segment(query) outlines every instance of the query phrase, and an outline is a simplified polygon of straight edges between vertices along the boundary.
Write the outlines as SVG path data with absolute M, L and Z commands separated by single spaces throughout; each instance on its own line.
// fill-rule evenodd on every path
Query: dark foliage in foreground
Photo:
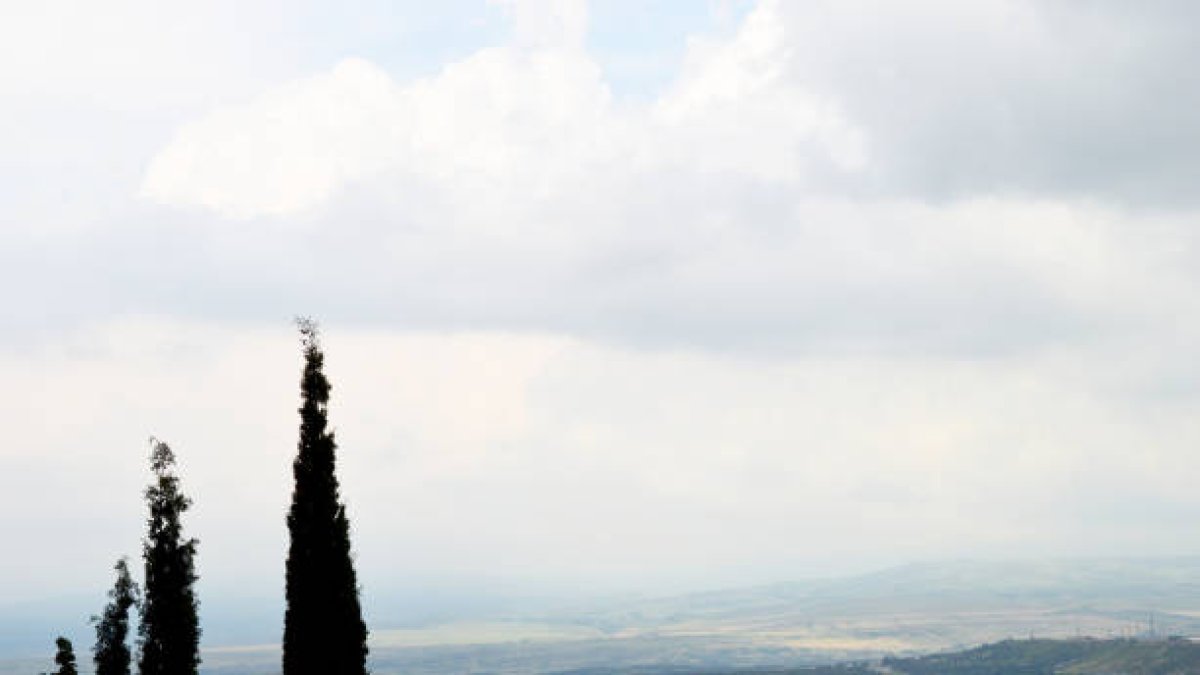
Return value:
M 287 521 L 291 537 L 286 569 L 286 607 L 283 643 L 283 675 L 362 675 L 366 674 L 367 628 L 362 618 L 355 570 L 351 556 L 348 519 L 339 495 L 339 485 L 335 473 L 335 439 L 328 427 L 327 408 L 331 386 L 323 372 L 324 354 L 321 348 L 316 323 L 302 318 L 299 323 L 305 360 L 301 383 L 300 432 L 297 456 L 293 465 L 295 484 L 292 503 Z
M 1065 665 L 1088 656 L 1099 643 L 1089 641 L 1027 640 L 1020 641 L 1011 640 L 972 649 L 967 651 L 910 658 L 886 658 L 884 664 L 896 670 L 912 675 L 950 674 L 977 675 L 1050 675 Z
M 127 642 L 130 630 L 129 621 L 130 610 L 138 603 L 138 587 L 131 577 L 127 562 L 123 557 L 115 565 L 117 577 L 113 587 L 108 593 L 109 601 L 101 616 L 93 617 L 96 627 L 96 642 L 93 649 L 93 657 L 96 675 L 129 675 L 132 656 Z
M 200 661 L 199 644 L 201 631 L 198 620 L 198 603 L 193 587 L 198 578 L 194 568 L 197 540 L 183 538 L 181 516 L 191 505 L 191 500 L 179 491 L 179 478 L 174 473 L 175 456 L 165 443 L 152 439 L 151 467 L 156 479 L 144 492 L 150 512 L 147 536 L 142 546 L 145 565 L 145 594 L 139 629 L 141 652 L 139 663 L 140 675 L 196 675 Z
M 56 647 L 55 664 L 59 667 L 54 675 L 77 675 L 76 659 L 71 641 L 61 636 L 56 639 Z

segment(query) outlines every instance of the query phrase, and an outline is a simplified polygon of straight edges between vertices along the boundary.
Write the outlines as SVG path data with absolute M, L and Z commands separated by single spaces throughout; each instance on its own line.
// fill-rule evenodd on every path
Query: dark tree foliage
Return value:
M 139 670 L 141 675 L 196 675 L 200 661 L 199 650 L 200 629 L 198 619 L 198 603 L 193 586 L 198 578 L 193 568 L 198 540 L 183 538 L 180 517 L 191 506 L 191 500 L 179 491 L 179 478 L 174 474 L 175 457 L 166 443 L 152 439 L 151 467 L 156 479 L 144 492 L 149 507 L 148 534 L 143 543 L 143 554 L 145 565 L 145 585 L 139 630 L 140 646 Z
M 1200 646 L 1186 639 L 1153 640 L 1080 638 L 1067 640 L 1049 639 L 1009 640 L 981 646 L 965 651 L 914 657 L 884 657 L 882 664 L 886 670 L 899 675 L 1057 675 L 1064 672 L 1081 673 L 1136 673 L 1140 675 L 1174 675 L 1200 673 Z
M 115 565 L 117 577 L 113 587 L 108 593 L 109 601 L 101 616 L 93 617 L 96 627 L 96 642 L 93 649 L 93 657 L 96 675 L 130 675 L 131 653 L 127 641 L 129 634 L 129 610 L 138 604 L 138 587 L 131 577 L 127 561 L 123 557 Z
M 61 636 L 55 640 L 57 649 L 55 659 L 55 664 L 59 667 L 55 675 L 77 675 L 76 659 L 71 641 Z
M 367 628 L 362 618 L 355 570 L 351 555 L 348 520 L 344 505 L 340 502 L 338 481 L 335 475 L 335 443 L 333 434 L 327 427 L 327 405 L 331 386 L 323 373 L 324 355 L 319 342 L 317 325 L 311 319 L 298 319 L 305 362 L 301 383 L 300 432 L 297 456 L 293 464 L 295 484 L 292 503 L 287 519 L 291 538 L 286 568 L 286 607 L 283 643 L 283 675 L 362 675 L 366 674 Z

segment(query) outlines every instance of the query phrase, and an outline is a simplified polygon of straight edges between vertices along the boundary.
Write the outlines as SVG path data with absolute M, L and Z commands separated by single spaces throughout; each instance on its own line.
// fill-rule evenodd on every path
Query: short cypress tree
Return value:
M 127 641 L 129 633 L 129 617 L 130 609 L 136 606 L 138 601 L 138 587 L 131 577 L 127 561 L 123 557 L 114 565 L 117 577 L 113 587 L 108 593 L 109 601 L 101 616 L 93 617 L 96 627 L 96 642 L 93 648 L 93 657 L 96 675 L 130 675 L 131 653 Z
M 344 505 L 340 502 L 338 481 L 335 474 L 335 443 L 333 434 L 327 427 L 327 406 L 331 386 L 323 373 L 324 355 L 320 345 L 317 325 L 311 319 L 298 319 L 305 362 L 301 382 L 300 433 L 297 456 L 293 464 L 295 487 L 287 522 L 291 538 L 286 567 L 286 607 L 283 643 L 283 675 L 362 675 L 366 674 L 367 628 L 362 618 L 355 570 L 351 556 L 348 519 Z
M 76 658 L 73 651 L 73 646 L 70 640 L 60 636 L 55 640 L 57 649 L 55 659 L 55 664 L 59 667 L 54 675 L 78 675 L 76 664 Z
M 149 507 L 148 534 L 143 543 L 143 554 L 145 566 L 145 591 L 139 628 L 140 648 L 139 675 L 196 675 L 200 661 L 199 652 L 200 627 L 198 620 L 198 603 L 193 586 L 198 578 L 194 569 L 197 539 L 183 539 L 180 516 L 191 506 L 191 500 L 179 491 L 179 478 L 174 473 L 175 456 L 167 444 L 151 438 L 152 449 L 150 461 L 156 479 L 144 492 Z

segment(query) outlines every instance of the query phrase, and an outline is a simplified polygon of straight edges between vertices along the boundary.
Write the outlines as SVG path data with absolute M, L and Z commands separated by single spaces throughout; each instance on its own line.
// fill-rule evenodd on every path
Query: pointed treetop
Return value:
M 301 339 L 305 361 L 301 378 L 300 432 L 296 458 L 293 464 L 295 487 L 287 520 L 290 540 L 286 569 L 286 600 L 282 657 L 282 675 L 366 675 L 367 629 L 363 620 L 349 534 L 349 521 L 339 495 L 335 456 L 336 445 L 332 431 L 328 428 L 327 407 L 331 386 L 323 372 L 324 356 L 319 343 L 317 324 L 310 318 L 297 318 L 296 323 Z
M 301 335 L 301 343 L 306 353 L 320 351 L 319 323 L 311 317 L 297 316 L 294 320 Z
M 328 380 L 323 373 L 324 355 L 321 348 L 318 323 L 310 317 L 297 317 L 295 321 L 301 337 L 301 344 L 304 352 L 305 364 L 301 383 L 302 393 L 306 406 L 314 406 L 318 409 L 323 410 L 329 397 L 330 385 Z
M 172 451 L 168 445 L 154 437 L 150 437 L 151 450 L 150 459 L 151 467 L 155 474 L 161 477 L 169 471 L 170 467 L 175 464 L 175 457 Z

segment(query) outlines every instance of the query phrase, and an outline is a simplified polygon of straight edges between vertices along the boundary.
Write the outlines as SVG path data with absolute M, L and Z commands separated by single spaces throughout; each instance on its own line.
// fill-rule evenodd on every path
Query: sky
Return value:
M 366 601 L 428 585 L 651 592 L 757 584 L 935 559 L 1200 554 L 1200 379 L 1200 197 L 1200 48 L 1187 28 L 1200 19 L 1195 3 L 990 0 L 693 1 L 449 0 L 441 3 L 117 0 L 106 2 L 5 3 L 0 41 L 0 279 L 6 305 L 0 338 L 0 533 L 0 596 L 16 602 L 106 589 L 116 557 L 139 554 L 150 435 L 169 441 L 194 508 L 184 527 L 200 540 L 201 599 L 281 592 L 301 355 L 292 317 L 307 314 L 322 321 L 342 482 Z

